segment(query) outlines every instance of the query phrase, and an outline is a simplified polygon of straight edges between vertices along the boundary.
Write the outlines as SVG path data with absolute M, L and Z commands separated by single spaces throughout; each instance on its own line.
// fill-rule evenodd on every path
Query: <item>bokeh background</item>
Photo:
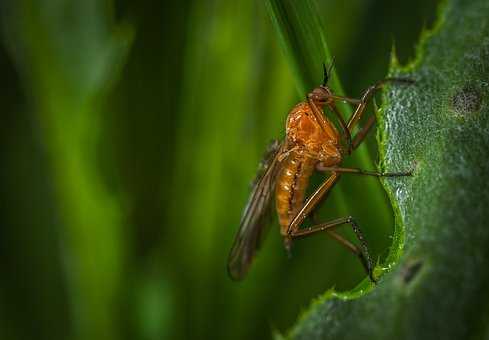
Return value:
M 180 1 L 2 0 L 0 7 L 1 46 L 0 137 L 0 339 L 247 339 L 270 338 L 273 331 L 285 332 L 314 298 L 333 286 L 342 291 L 353 287 L 366 276 L 357 259 L 322 234 L 296 243 L 289 260 L 281 244 L 276 221 L 246 280 L 238 283 L 229 280 L 226 271 L 227 256 L 261 155 L 271 138 L 282 138 L 286 113 L 304 94 L 299 93 L 263 1 L 235 0 Z M 317 6 L 345 93 L 357 97 L 367 86 L 386 75 L 393 44 L 402 63 L 414 58 L 416 42 L 423 27 L 430 27 L 436 15 L 436 1 L 317 0 Z M 393 227 L 392 212 L 379 182 L 374 178 L 344 178 L 319 214 L 323 219 L 353 214 L 359 221 L 377 260 L 386 256 Z M 374 162 L 377 158 L 375 132 L 368 138 L 366 151 Z

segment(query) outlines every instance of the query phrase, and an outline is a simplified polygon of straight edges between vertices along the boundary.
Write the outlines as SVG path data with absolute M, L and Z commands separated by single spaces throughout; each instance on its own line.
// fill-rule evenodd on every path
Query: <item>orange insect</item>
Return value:
M 372 271 L 372 263 L 365 239 L 355 220 L 350 216 L 330 221 L 301 229 L 302 224 L 339 179 L 342 173 L 347 173 L 376 176 L 407 176 L 412 172 L 398 173 L 385 173 L 340 167 L 344 157 L 349 154 L 359 146 L 375 122 L 375 117 L 371 116 L 353 137 L 354 129 L 365 112 L 368 103 L 376 91 L 387 82 L 413 83 L 410 79 L 387 78 L 368 88 L 359 100 L 335 95 L 327 85 L 331 68 L 327 71 L 324 66 L 324 83 L 309 93 L 306 100 L 298 104 L 289 112 L 286 125 L 286 138 L 283 142 L 273 141 L 261 165 L 261 171 L 258 175 L 241 219 L 240 226 L 228 258 L 228 271 L 231 278 L 238 281 L 244 277 L 262 240 L 265 228 L 268 224 L 266 218 L 271 207 L 274 193 L 281 234 L 284 240 L 285 247 L 289 252 L 293 240 L 323 231 L 339 242 L 359 258 L 371 280 L 375 282 Z M 310 177 L 315 170 L 331 173 L 306 201 L 305 194 Z M 352 243 L 334 231 L 335 227 L 349 223 L 360 243 L 360 247 Z M 355 106 L 354 113 L 346 123 L 336 106 L 337 101 L 349 103 Z M 336 117 L 340 130 L 324 115 L 324 107 L 330 110 Z

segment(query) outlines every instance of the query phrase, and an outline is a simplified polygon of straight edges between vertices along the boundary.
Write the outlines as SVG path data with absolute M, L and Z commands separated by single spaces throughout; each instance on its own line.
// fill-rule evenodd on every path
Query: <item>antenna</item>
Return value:
M 331 78 L 332 74 L 332 72 L 335 62 L 335 58 L 333 55 L 331 63 L 328 70 L 328 79 Z
M 325 63 L 321 64 L 323 65 L 323 84 L 321 85 L 326 86 L 329 78 L 327 69 L 326 68 Z
M 332 61 L 327 70 L 325 63 L 321 64 L 323 65 L 323 86 L 326 86 L 332 74 L 332 70 L 334 66 L 335 60 L 335 59 L 336 58 L 332 57 Z

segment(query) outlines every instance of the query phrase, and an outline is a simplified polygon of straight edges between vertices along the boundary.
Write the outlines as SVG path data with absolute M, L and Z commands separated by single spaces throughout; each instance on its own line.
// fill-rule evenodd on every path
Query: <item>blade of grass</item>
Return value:
M 314 0 L 295 1 L 291 0 L 265 0 L 273 24 L 278 34 L 279 41 L 295 75 L 297 87 L 302 99 L 311 90 L 322 82 L 322 63 L 331 64 L 332 60 L 330 52 L 328 48 L 325 29 L 323 27 L 321 18 Z M 393 217 L 390 208 L 385 203 L 383 190 L 379 184 L 371 181 L 366 181 L 354 186 L 354 192 L 362 196 L 368 196 L 368 202 L 362 202 L 364 208 L 370 210 L 372 216 L 370 220 L 376 221 L 376 227 L 391 231 L 391 227 L 381 221 L 388 221 Z M 369 154 L 366 145 L 362 145 L 354 154 L 352 158 L 356 165 L 366 169 L 371 169 L 375 167 L 373 160 Z M 347 207 L 354 203 L 359 203 L 357 199 L 347 197 L 346 191 L 340 186 L 341 195 L 337 195 L 335 204 L 337 213 L 348 214 Z M 334 91 L 340 95 L 345 95 L 339 79 L 334 70 L 330 85 Z M 349 117 L 352 112 L 351 106 L 339 103 L 339 107 L 345 117 Z M 353 185 L 348 182 L 348 187 Z
M 332 62 L 332 57 L 328 47 L 325 32 L 322 25 L 315 2 L 311 0 L 300 1 L 286 0 L 266 0 L 265 3 L 269 12 L 270 17 L 279 37 L 279 42 L 284 52 L 292 67 L 300 97 L 302 97 L 319 84 L 323 82 L 323 63 L 329 66 Z M 333 76 L 331 77 L 329 85 L 340 95 L 344 94 L 341 84 L 336 74 L 336 70 L 333 67 Z M 345 115 L 349 115 L 352 111 L 350 107 L 345 105 L 341 105 L 341 110 Z
M 56 192 L 56 204 L 61 221 L 59 232 L 63 241 L 61 249 L 65 263 L 65 272 L 71 299 L 73 327 L 73 337 L 81 339 L 118 339 L 119 335 L 116 325 L 117 306 L 124 260 L 123 214 L 118 197 L 114 194 L 101 170 L 100 159 L 110 159 L 112 151 L 106 149 L 110 143 L 103 139 L 104 120 L 101 104 L 107 93 L 107 89 L 116 77 L 132 38 L 132 30 L 128 27 L 115 27 L 112 18 L 110 3 L 91 0 L 80 2 L 59 1 L 55 2 L 39 2 L 21 0 L 2 2 L 3 27 L 10 54 L 15 62 L 24 87 L 31 100 L 32 112 L 36 114 L 42 140 L 51 166 L 51 176 Z
M 263 59 L 259 57 L 262 38 L 257 38 L 256 23 L 256 4 L 245 0 L 231 1 L 217 0 L 210 7 L 208 2 L 194 2 L 191 9 L 185 57 L 181 101 L 176 128 L 174 171 L 171 188 L 172 203 L 168 205 L 168 227 L 183 226 L 185 231 L 175 234 L 169 245 L 171 254 L 182 253 L 176 260 L 175 265 L 177 294 L 188 301 L 187 309 L 176 318 L 177 332 L 172 337 L 248 338 L 242 334 L 250 331 L 252 339 L 266 328 L 265 320 L 257 330 L 249 330 L 243 321 L 255 315 L 260 296 L 270 287 L 269 283 L 248 292 L 246 300 L 241 296 L 231 298 L 222 291 L 238 287 L 226 276 L 225 263 L 231 242 L 230 238 L 239 222 L 239 216 L 248 192 L 248 184 L 252 178 L 262 151 L 268 141 L 274 134 L 260 132 L 274 123 L 276 131 L 281 124 L 278 119 L 272 119 L 273 114 L 283 114 L 280 110 L 272 112 L 265 112 L 264 102 L 255 103 L 256 96 L 263 96 L 263 92 L 257 90 L 257 80 L 275 70 L 274 68 L 256 72 Z M 228 313 L 208 313 L 208 310 L 221 310 L 224 305 L 228 306 Z M 289 92 L 282 91 L 281 98 L 290 98 Z M 192 329 L 186 329 L 187 324 L 193 324 Z M 181 245 L 186 245 L 183 254 Z

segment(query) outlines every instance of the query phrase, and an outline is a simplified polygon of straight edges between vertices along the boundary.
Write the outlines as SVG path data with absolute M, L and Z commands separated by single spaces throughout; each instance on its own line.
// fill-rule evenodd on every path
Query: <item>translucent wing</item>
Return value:
M 280 163 L 277 158 L 279 154 L 283 144 L 275 139 L 269 146 L 267 152 L 260 165 L 260 170 L 253 184 L 252 190 L 240 222 L 240 226 L 235 238 L 228 260 L 228 273 L 233 280 L 240 280 L 245 276 L 253 259 L 254 255 L 259 247 L 264 236 L 266 227 L 270 225 L 267 220 L 270 211 L 275 184 L 280 167 Z

